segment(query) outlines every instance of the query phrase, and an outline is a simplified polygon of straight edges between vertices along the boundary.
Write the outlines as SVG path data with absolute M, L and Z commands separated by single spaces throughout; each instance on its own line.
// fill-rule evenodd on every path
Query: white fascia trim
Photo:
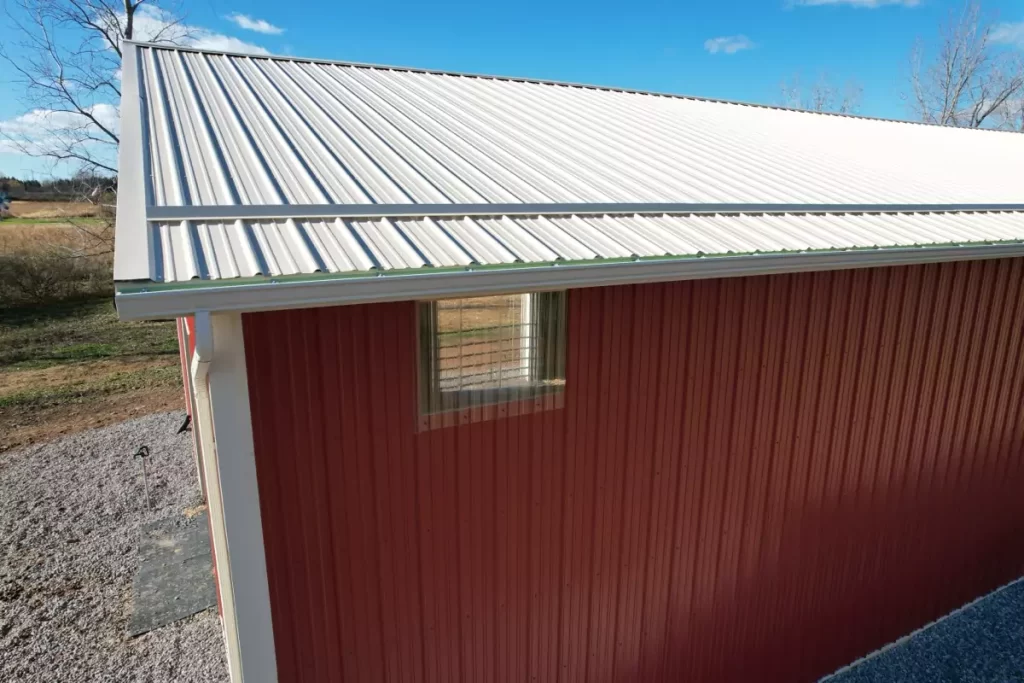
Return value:
M 943 247 L 924 247 L 835 252 L 816 252 L 654 260 L 591 264 L 556 265 L 433 273 L 425 269 L 423 273 L 342 278 L 325 276 L 321 279 L 236 285 L 229 285 L 148 291 L 118 291 L 115 300 L 121 320 L 157 319 L 190 314 L 198 310 L 243 312 L 418 299 L 428 299 L 680 280 L 705 279 L 786 273 L 1015 257 L 1024 256 L 1024 243 Z M 121 287 L 138 286 L 120 282 Z
M 145 95 L 142 88 L 139 47 L 126 42 L 123 50 L 120 137 L 118 160 L 118 190 L 115 227 L 114 279 L 119 280 L 149 278 L 156 270 L 150 232 L 146 219 L 147 206 L 153 203 L 148 175 L 148 146 L 145 128 L 147 119 Z
M 253 441 L 241 316 L 237 314 L 211 314 L 200 310 L 195 319 L 196 347 L 192 368 L 197 407 L 197 419 L 207 479 L 208 500 L 222 607 L 230 677 L 232 683 L 277 683 L 276 657 Z

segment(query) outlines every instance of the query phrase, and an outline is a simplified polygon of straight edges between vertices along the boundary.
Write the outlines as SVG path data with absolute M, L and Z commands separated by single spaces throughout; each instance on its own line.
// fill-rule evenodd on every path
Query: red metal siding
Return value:
M 568 375 L 564 409 L 417 432 L 415 306 L 409 302 L 245 315 L 244 319 L 258 474 L 281 681 L 810 681 L 1018 575 L 1024 568 L 1023 419 L 1024 260 L 1009 260 L 575 290 L 570 293 Z

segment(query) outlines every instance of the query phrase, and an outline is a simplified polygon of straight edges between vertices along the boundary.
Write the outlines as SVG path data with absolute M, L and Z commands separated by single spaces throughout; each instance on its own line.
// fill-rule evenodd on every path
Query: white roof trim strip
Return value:
M 930 204 L 893 205 L 885 204 L 761 204 L 739 203 L 520 203 L 488 204 L 352 204 L 171 206 L 147 206 L 147 219 L 152 220 L 268 220 L 290 218 L 378 218 L 468 216 L 601 215 L 661 214 L 771 214 L 834 213 L 839 214 L 965 212 L 995 212 L 1024 211 L 1024 204 L 972 204 L 964 205 Z

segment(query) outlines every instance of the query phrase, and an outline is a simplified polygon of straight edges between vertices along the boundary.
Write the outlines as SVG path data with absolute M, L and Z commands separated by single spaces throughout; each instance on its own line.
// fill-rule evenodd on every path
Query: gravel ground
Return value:
M 1024 681 L 1024 579 L 1020 579 L 980 599 L 900 641 L 821 681 L 825 683 L 975 683 Z
M 175 515 L 200 502 L 191 449 L 191 434 L 175 435 L 183 416 L 181 412 L 157 414 L 68 436 L 57 441 L 0 454 L 0 680 L 4 682 L 99 681 L 227 681 L 220 622 L 213 609 L 133 639 L 125 633 L 131 609 L 131 584 L 138 565 L 140 526 L 146 522 Z M 130 457 L 141 443 L 150 446 L 150 492 L 155 510 L 146 512 L 139 462 Z

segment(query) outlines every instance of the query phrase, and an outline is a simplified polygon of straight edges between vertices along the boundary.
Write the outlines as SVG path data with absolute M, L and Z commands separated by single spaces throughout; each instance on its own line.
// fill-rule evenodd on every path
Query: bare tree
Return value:
M 116 183 L 109 177 L 116 174 L 116 153 L 119 142 L 119 118 L 122 41 L 139 38 L 155 42 L 181 42 L 187 39 L 186 27 L 172 13 L 154 8 L 144 17 L 139 11 L 147 0 L 14 0 L 5 10 L 12 28 L 0 46 L 0 59 L 6 61 L 15 86 L 21 86 L 26 113 L 0 126 L 0 135 L 9 146 L 27 155 L 49 159 L 58 173 L 74 172 L 76 191 L 73 199 L 99 205 L 101 220 L 67 219 L 79 229 L 82 245 L 79 255 L 92 255 L 113 251 L 113 214 Z
M 952 13 L 940 30 L 941 43 L 935 57 L 928 61 L 922 41 L 918 41 L 911 55 L 910 94 L 907 98 L 916 114 L 922 121 L 944 125 L 974 128 L 997 128 L 1024 130 L 1024 61 L 1018 53 L 1000 48 L 993 39 L 995 24 L 983 16 L 979 2 L 970 0 L 959 13 Z
M 826 73 L 822 73 L 814 83 L 806 88 L 798 74 L 780 84 L 781 98 L 779 104 L 782 106 L 796 108 L 810 111 L 849 114 L 857 113 L 860 107 L 863 90 L 858 82 L 850 80 L 841 88 L 834 85 Z
M 10 65 L 15 84 L 23 88 L 26 114 L 5 126 L 2 132 L 7 142 L 23 153 L 51 159 L 55 164 L 63 162 L 88 173 L 116 173 L 115 153 L 119 138 L 117 125 L 120 94 L 121 41 L 135 37 L 138 11 L 146 0 L 15 0 L 7 15 L 13 27 L 7 40 L 0 44 L 0 57 Z M 179 41 L 183 38 L 182 25 L 164 11 L 147 39 Z

